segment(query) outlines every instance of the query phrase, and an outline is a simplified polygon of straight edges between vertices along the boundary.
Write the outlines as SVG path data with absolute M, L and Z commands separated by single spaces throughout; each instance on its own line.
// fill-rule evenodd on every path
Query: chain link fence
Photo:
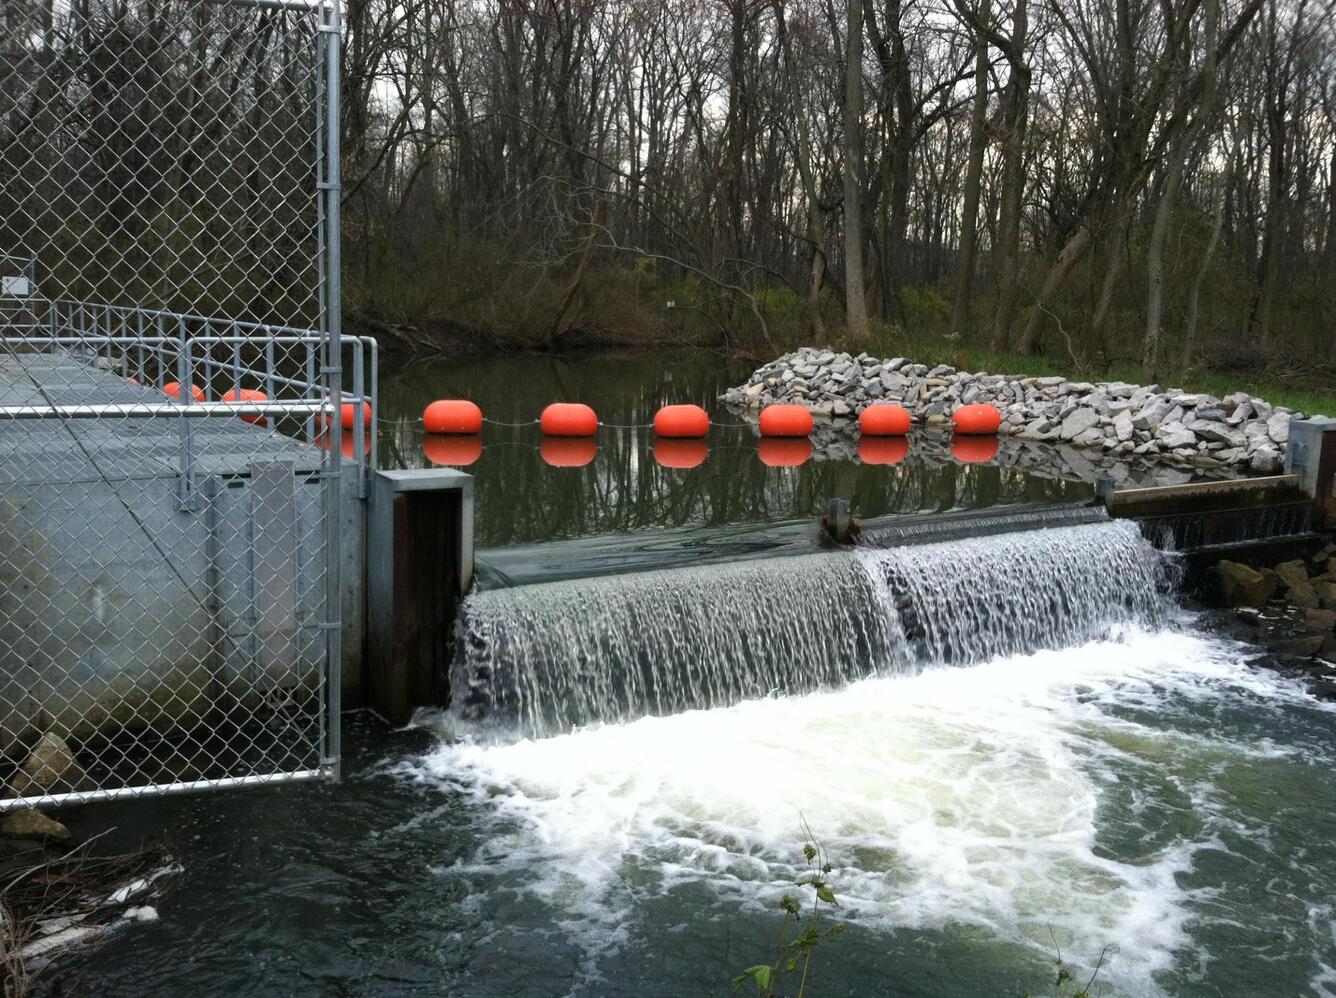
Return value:
M 337 775 L 341 591 L 339 544 L 342 503 L 356 498 L 374 461 L 375 346 L 339 333 L 337 123 L 339 11 L 336 3 L 265 0 L 6 0 L 0 8 L 0 780 L 0 808 Z

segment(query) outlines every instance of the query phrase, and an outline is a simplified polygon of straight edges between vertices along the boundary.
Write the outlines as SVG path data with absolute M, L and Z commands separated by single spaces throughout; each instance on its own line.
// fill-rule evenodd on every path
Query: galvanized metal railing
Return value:
M 0 418 L 131 416 L 305 416 L 303 439 L 314 444 L 328 439 L 329 421 L 334 415 L 323 359 L 328 339 L 318 332 L 290 327 L 108 304 L 32 297 L 27 300 L 30 322 L 12 322 L 0 315 L 0 349 L 6 351 L 60 351 L 101 365 L 145 387 L 198 385 L 203 395 L 197 403 L 189 391 L 180 391 L 174 401 L 121 403 L 0 407 Z M 338 407 L 351 407 L 351 426 L 343 425 L 349 439 L 343 456 L 359 468 L 359 496 L 364 496 L 366 477 L 377 465 L 378 345 L 372 337 L 344 337 L 340 338 L 342 387 Z M 263 390 L 269 401 L 226 401 L 223 395 L 247 389 Z

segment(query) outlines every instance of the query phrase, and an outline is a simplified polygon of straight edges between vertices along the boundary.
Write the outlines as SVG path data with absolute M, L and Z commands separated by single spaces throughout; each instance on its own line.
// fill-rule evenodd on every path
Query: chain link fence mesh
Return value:
M 345 468 L 354 494 L 374 450 L 374 344 L 337 335 L 337 147 L 327 127 L 337 114 L 337 7 L 264 0 L 7 0 L 0 9 L 0 779 L 0 808 L 333 774 L 337 769 L 338 517 Z

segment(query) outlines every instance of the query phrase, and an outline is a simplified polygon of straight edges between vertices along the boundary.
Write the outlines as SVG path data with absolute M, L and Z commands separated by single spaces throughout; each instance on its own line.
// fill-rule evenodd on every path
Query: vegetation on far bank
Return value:
M 629 274 L 607 263 L 591 276 L 578 322 L 552 348 L 562 350 L 601 348 L 716 348 L 759 364 L 800 345 L 819 345 L 880 356 L 904 356 L 932 365 L 944 363 L 966 370 L 1140 383 L 1141 373 L 1135 358 L 1078 349 L 1037 353 L 993 349 L 982 332 L 954 335 L 949 328 L 951 305 L 943 292 L 931 287 L 906 287 L 904 324 L 870 319 L 867 338 L 850 337 L 844 328 L 840 303 L 830 295 L 823 302 L 830 316 L 825 340 L 813 340 L 803 305 L 788 288 L 771 288 L 757 295 L 771 338 L 762 341 L 748 331 L 746 314 L 725 322 L 700 303 L 700 284 L 690 280 L 661 284 L 644 269 Z M 357 287 L 349 301 L 350 323 L 357 331 L 375 333 L 389 349 L 472 356 L 545 348 L 543 316 L 550 315 L 551 299 L 533 287 L 527 296 L 509 298 L 496 289 L 471 301 L 455 301 L 448 287 L 432 293 L 402 275 L 397 280 L 386 274 L 376 293 L 401 297 L 375 298 L 368 287 Z M 1267 353 L 1223 343 L 1204 351 L 1191 366 L 1166 365 L 1160 383 L 1221 396 L 1242 390 L 1307 414 L 1336 414 L 1336 367 L 1274 351 Z M 399 321 L 368 319 L 368 308 L 399 317 Z M 541 285 L 541 273 L 530 275 Z
M 1260 390 L 1279 401 L 1323 409 L 1336 364 L 1336 32 L 1309 6 L 1262 0 L 1211 0 L 1174 7 L 1151 0 L 960 0 L 926 6 L 879 0 L 704 3 L 682 0 L 579 5 L 368 1 L 350 6 L 344 66 L 345 285 L 350 312 L 389 324 L 450 325 L 456 335 L 557 348 L 603 342 L 706 345 L 764 357 L 801 342 L 950 359 L 963 350 L 966 365 Z

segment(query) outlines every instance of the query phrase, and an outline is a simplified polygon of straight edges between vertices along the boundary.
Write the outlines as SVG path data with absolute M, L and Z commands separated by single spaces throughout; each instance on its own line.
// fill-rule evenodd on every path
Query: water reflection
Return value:
M 384 467 L 464 466 L 475 476 L 477 542 L 486 547 L 654 528 L 759 523 L 818 516 L 831 496 L 848 497 L 861 517 L 979 507 L 1002 503 L 1082 500 L 1093 494 L 1090 485 L 1056 466 L 1051 454 L 1023 453 L 1008 439 L 992 464 L 962 464 L 952 457 L 949 438 L 920 433 L 909 439 L 859 439 L 851 425 L 819 425 L 811 440 L 758 440 L 754 424 L 716 402 L 724 389 L 745 379 L 751 367 L 712 355 L 652 352 L 562 358 L 539 355 L 510 356 L 474 362 L 419 364 L 386 376 L 382 384 L 381 461 Z M 418 420 L 427 403 L 440 397 L 476 400 L 489 422 L 480 438 L 424 437 Z M 595 438 L 543 438 L 533 420 L 551 401 L 582 401 L 592 405 L 605 424 Z M 707 409 L 715 425 L 706 441 L 655 439 L 648 426 L 661 405 L 692 402 Z
M 480 434 L 463 435 L 449 435 L 425 434 L 422 443 L 423 454 L 428 462 L 436 466 L 470 467 L 482 456 L 483 450 L 482 438 Z

